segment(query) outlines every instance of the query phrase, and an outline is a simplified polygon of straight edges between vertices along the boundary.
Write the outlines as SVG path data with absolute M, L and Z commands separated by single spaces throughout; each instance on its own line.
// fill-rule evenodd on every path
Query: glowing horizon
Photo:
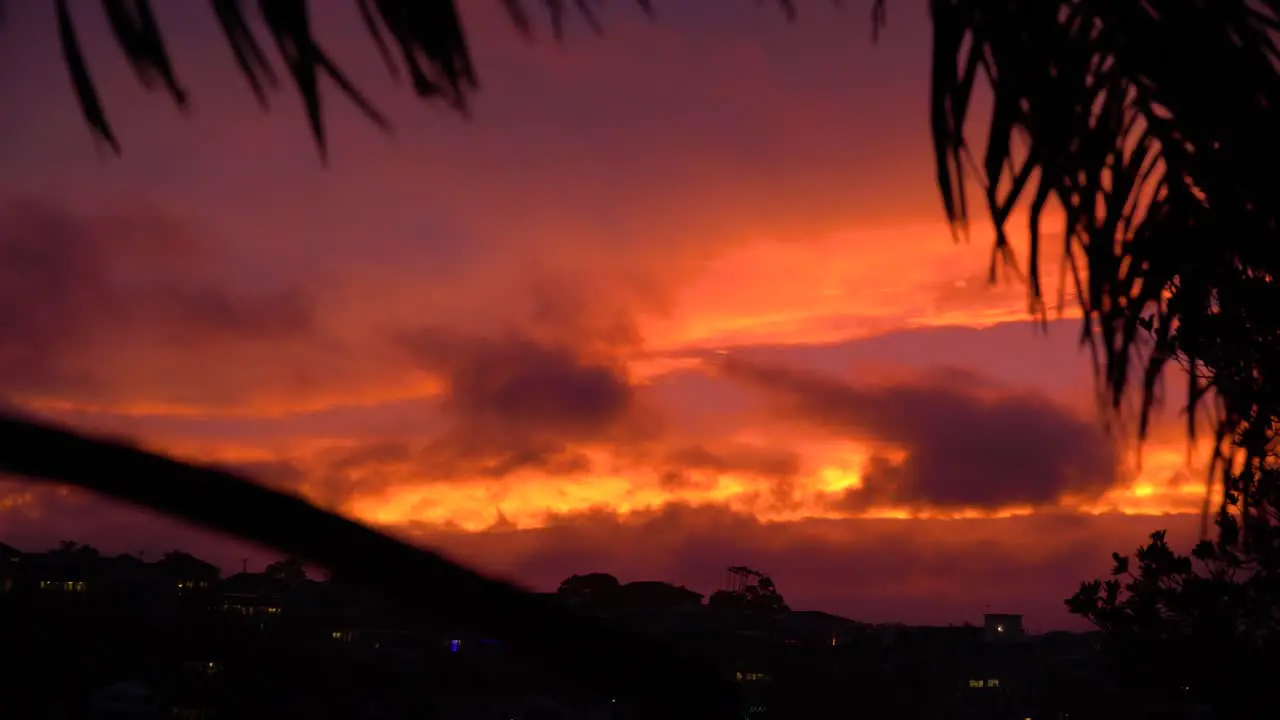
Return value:
M 1061 601 L 1075 584 L 1162 525 L 1193 536 L 1205 498 L 1202 446 L 1191 454 L 1173 409 L 1158 418 L 1137 465 L 1131 445 L 1104 434 L 1070 293 L 1058 316 L 1056 265 L 1044 267 L 1051 325 L 1042 332 L 1019 282 L 987 283 L 991 228 L 975 217 L 970 244 L 954 243 L 937 198 L 928 125 L 928 35 L 924 9 L 904 6 L 877 47 L 858 39 L 836 10 L 815 7 L 793 27 L 747 7 L 737 15 L 671 2 L 657 25 L 618 13 L 605 38 L 576 37 L 564 46 L 520 43 L 497 8 L 467 10 L 484 83 L 471 121 L 425 110 L 387 79 L 352 17 L 318 14 L 317 31 L 398 125 L 395 137 L 381 137 L 340 102 L 331 103 L 332 169 L 320 170 L 295 100 L 282 99 L 267 118 L 258 115 L 200 9 L 157 7 L 161 22 L 191 43 L 173 49 L 184 79 L 201 90 L 191 119 L 171 119 L 101 47 L 109 39 L 86 23 L 84 42 L 126 151 L 122 159 L 99 162 L 78 116 L 53 37 L 14 36 L 0 84 L 15 109 L 0 119 L 8 162 L 0 174 L 0 303 L 25 310 L 0 321 L 0 392 L 24 410 L 201 462 L 219 464 L 537 587 L 572 568 L 693 581 L 723 560 L 771 563 L 796 606 L 926 619 L 962 615 L 996 593 L 1066 623 Z M 71 535 L 117 547 L 165 547 L 185 529 L 78 494 L 7 481 L 0 488 L 0 540 L 40 542 Z M 13 7 L 15 25 L 53 28 L 50 7 Z M 1025 241 L 1025 214 L 1008 222 L 1016 247 Z

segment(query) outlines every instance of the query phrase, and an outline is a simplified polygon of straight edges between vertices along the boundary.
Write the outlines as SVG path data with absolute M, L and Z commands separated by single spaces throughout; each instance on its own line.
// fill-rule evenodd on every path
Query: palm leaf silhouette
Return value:
M 939 182 L 948 216 L 958 228 L 968 221 L 963 179 L 977 178 L 997 231 L 996 258 L 1011 258 L 1004 225 L 1015 205 L 1026 201 L 1030 208 L 1029 285 L 1033 307 L 1042 308 L 1040 223 L 1050 201 L 1063 210 L 1064 260 L 1085 313 L 1083 338 L 1094 345 L 1101 383 L 1114 410 L 1138 382 L 1138 433 L 1145 436 L 1165 365 L 1175 359 L 1188 370 L 1187 433 L 1194 438 L 1202 399 L 1213 399 L 1216 462 L 1243 452 L 1243 473 L 1224 465 L 1224 502 L 1247 508 L 1264 466 L 1270 466 L 1280 403 L 1267 371 L 1278 366 L 1275 344 L 1280 307 L 1276 284 L 1280 136 L 1276 134 L 1280 93 L 1275 34 L 1280 3 L 1243 0 L 1191 0 L 1175 3 L 1118 3 L 1096 0 L 1027 3 L 1014 0 L 930 0 L 934 21 L 933 127 Z M 983 158 L 974 158 L 963 132 L 973 84 L 980 74 L 995 93 Z
M 110 440 L 89 438 L 56 426 L 13 417 L 0 418 L 0 472 L 73 485 L 151 509 L 225 534 L 246 538 L 322 565 L 357 583 L 381 589 L 411 607 L 458 624 L 504 638 L 518 652 L 548 660 L 552 667 L 559 667 L 573 683 L 630 695 L 637 703 L 659 702 L 663 715 L 718 717 L 730 709 L 731 690 L 706 665 L 646 635 L 624 632 L 563 608 L 548 599 L 475 573 L 432 552 L 413 547 L 363 525 L 322 510 L 297 497 L 269 490 L 229 472 L 185 463 Z

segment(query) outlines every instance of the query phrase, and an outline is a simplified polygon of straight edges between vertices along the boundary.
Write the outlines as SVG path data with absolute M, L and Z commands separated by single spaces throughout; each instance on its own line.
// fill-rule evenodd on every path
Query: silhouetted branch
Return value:
M 185 108 L 187 103 L 186 93 L 179 85 L 173 72 L 172 65 L 148 0 L 103 0 L 103 5 L 112 31 L 126 56 L 131 62 L 141 84 L 148 89 L 154 89 L 157 80 L 162 84 L 173 100 L 181 108 Z
M 269 546 L 326 567 L 357 583 L 380 589 L 414 609 L 501 637 L 517 651 L 549 660 L 585 684 L 667 704 L 671 712 L 702 714 L 724 710 L 728 687 L 706 667 L 647 636 L 622 632 L 508 584 L 484 577 L 430 552 L 406 544 L 363 525 L 314 507 L 300 498 L 269 490 L 228 472 L 181 462 L 117 442 L 84 437 L 59 427 L 15 417 L 0 417 L 0 472 L 73 485 L 166 514 L 203 527 Z
M 212 6 L 235 57 L 239 70 L 249 84 L 260 105 L 265 109 L 268 103 L 264 87 L 264 81 L 273 88 L 277 86 L 277 81 L 261 47 L 254 37 L 244 16 L 240 0 L 212 0 Z
M 106 117 L 101 101 L 87 67 L 67 4 L 67 0 L 57 0 L 55 7 L 60 40 L 63 49 L 64 57 L 84 118 L 98 139 L 104 142 L 118 155 L 121 149 Z
M 453 109 L 466 115 L 469 95 L 479 84 L 454 0 L 354 0 L 361 19 L 392 78 L 398 80 L 400 67 L 383 32 L 390 33 L 417 94 L 424 99 L 442 99 Z M 258 0 L 259 14 L 275 39 L 304 102 L 308 121 L 322 161 L 327 153 L 317 71 L 329 76 L 370 121 L 385 131 L 391 126 L 384 117 L 347 78 L 346 73 L 322 50 L 309 25 L 309 0 Z M 114 37 L 145 89 L 152 90 L 161 85 L 180 108 L 186 107 L 187 94 L 176 78 L 161 30 L 154 17 L 149 0 L 101 0 Z M 226 37 L 239 70 L 261 106 L 268 106 L 266 89 L 278 86 L 269 63 L 252 33 L 240 0 L 210 0 L 211 8 Z M 68 68 L 81 111 L 95 136 L 119 155 L 121 151 L 83 57 L 66 0 L 57 0 L 58 23 L 64 61 Z M 500 0 L 513 24 L 528 40 L 534 37 L 532 20 L 524 0 Z M 540 0 L 549 18 L 554 38 L 561 41 L 569 5 L 568 0 Z M 598 34 L 604 28 L 588 0 L 573 0 L 573 10 Z M 884 24 L 884 0 L 873 0 L 873 34 Z M 788 0 L 775 0 L 789 20 L 796 17 L 796 5 Z M 633 1 L 650 18 L 655 13 L 650 0 Z

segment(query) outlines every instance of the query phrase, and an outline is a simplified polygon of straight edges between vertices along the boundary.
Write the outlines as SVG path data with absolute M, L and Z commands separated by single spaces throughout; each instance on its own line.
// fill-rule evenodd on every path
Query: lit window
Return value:
M 984 680 L 969 680 L 969 688 L 980 688 L 984 687 Z
M 994 688 L 1000 686 L 1000 681 L 997 679 L 989 679 L 986 686 Z

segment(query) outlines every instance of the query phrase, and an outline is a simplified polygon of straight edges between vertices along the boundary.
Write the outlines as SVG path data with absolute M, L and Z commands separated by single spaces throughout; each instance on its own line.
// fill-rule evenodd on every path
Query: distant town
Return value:
M 50 550 L 29 553 L 0 543 L 0 630 L 6 671 L 0 674 L 0 697 L 15 717 L 314 718 L 546 718 L 631 717 L 626 700 L 564 687 L 536 657 L 522 657 L 508 650 L 502 638 L 467 632 L 336 578 L 310 578 L 306 564 L 291 558 L 225 577 L 217 566 L 178 550 L 149 561 L 131 554 L 107 556 L 88 546 L 65 542 Z M 570 607 L 669 639 L 707 658 L 741 694 L 741 717 L 891 716 L 899 718 L 1088 718 L 1108 696 L 1105 673 L 1095 661 L 1096 635 L 1058 632 L 1031 636 L 1019 614 L 989 614 L 962 625 L 942 627 L 867 624 L 821 612 L 791 609 L 769 575 L 741 565 L 727 568 L 723 587 L 708 596 L 661 581 L 623 582 L 600 572 L 570 576 L 550 596 Z

